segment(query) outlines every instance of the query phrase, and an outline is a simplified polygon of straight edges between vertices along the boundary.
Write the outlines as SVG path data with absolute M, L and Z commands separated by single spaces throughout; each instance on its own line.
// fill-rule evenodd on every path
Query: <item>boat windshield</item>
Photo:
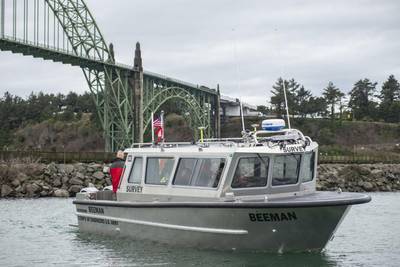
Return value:
M 298 180 L 301 155 L 295 154 L 288 155 L 276 156 L 275 155 L 274 159 L 272 175 L 272 185 L 274 186 L 285 185 L 296 184 Z
M 222 172 L 225 165 L 225 158 L 180 158 L 177 169 L 173 183 L 174 185 L 189 186 L 210 187 L 214 188 L 218 187 Z
M 269 159 L 268 157 L 263 157 L 257 156 L 259 157 L 252 157 L 240 158 L 239 162 L 238 162 L 232 182 L 231 187 L 234 188 L 238 188 L 261 187 L 265 187 L 267 184 L 268 171 Z

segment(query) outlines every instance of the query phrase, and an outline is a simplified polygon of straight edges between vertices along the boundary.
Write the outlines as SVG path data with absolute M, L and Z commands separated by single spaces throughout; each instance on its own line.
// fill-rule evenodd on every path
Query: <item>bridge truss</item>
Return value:
M 165 76 L 143 70 L 140 45 L 136 44 L 134 66 L 127 66 L 116 63 L 112 43 L 108 46 L 84 0 L 0 0 L 0 50 L 31 56 L 80 67 L 85 77 L 93 98 L 103 128 L 107 151 L 114 151 L 128 146 L 133 142 L 142 142 L 145 131 L 149 131 L 151 112 L 158 112 L 164 102 L 173 99 L 178 99 L 184 103 L 185 111 L 183 112 L 195 133 L 197 127 L 206 126 L 206 136 L 219 136 L 219 91 L 181 81 Z

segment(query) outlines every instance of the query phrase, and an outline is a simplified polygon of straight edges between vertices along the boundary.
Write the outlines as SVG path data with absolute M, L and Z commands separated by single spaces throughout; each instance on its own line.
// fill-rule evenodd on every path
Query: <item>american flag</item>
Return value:
M 158 118 L 154 120 L 153 123 L 153 127 L 162 127 L 162 124 L 160 118 Z

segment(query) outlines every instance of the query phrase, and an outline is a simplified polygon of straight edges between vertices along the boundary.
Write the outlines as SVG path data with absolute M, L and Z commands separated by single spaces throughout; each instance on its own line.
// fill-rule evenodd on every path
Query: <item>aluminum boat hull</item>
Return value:
M 277 200 L 246 202 L 131 202 L 88 200 L 74 200 L 77 211 L 79 229 L 83 232 L 104 234 L 115 236 L 131 237 L 137 240 L 148 240 L 175 246 L 191 247 L 222 250 L 244 250 L 277 252 L 298 251 L 321 251 L 332 237 L 351 205 L 365 203 L 370 201 L 370 196 L 354 193 L 318 192 L 309 196 L 295 197 Z

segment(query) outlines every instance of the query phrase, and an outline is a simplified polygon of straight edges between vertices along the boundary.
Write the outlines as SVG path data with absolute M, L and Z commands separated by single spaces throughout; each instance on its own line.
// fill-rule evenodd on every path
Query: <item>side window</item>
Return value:
M 181 185 L 186 186 L 190 185 L 193 178 L 193 176 L 197 162 L 197 159 L 187 158 L 182 158 L 181 160 L 180 158 L 178 165 L 173 184 L 176 185 Z
M 314 176 L 315 158 L 315 152 L 311 152 L 313 153 L 308 153 L 303 156 L 304 168 L 304 173 L 303 182 L 308 182 L 313 180 Z
M 143 164 L 143 158 L 141 157 L 135 157 L 130 174 L 128 181 L 128 183 L 133 183 L 137 184 L 141 183 L 142 174 Z
M 172 158 L 147 158 L 146 175 L 145 179 L 146 183 L 147 184 L 164 185 L 168 184 L 169 179 L 171 175 L 174 163 L 174 159 Z
M 275 156 L 274 161 L 272 177 L 272 185 L 274 186 L 283 185 L 296 184 L 298 180 L 299 170 L 301 155 L 285 155 L 283 156 Z
M 238 163 L 235 172 L 231 186 L 233 188 L 242 188 L 259 187 L 263 187 L 267 185 L 268 170 L 269 162 L 269 157 L 249 157 L 247 158 L 241 158 Z
M 197 159 L 189 158 L 182 158 L 179 162 L 178 166 L 173 183 L 175 185 L 193 186 L 204 187 L 210 187 L 214 188 L 218 187 L 219 182 L 225 165 L 225 158 L 201 158 Z

